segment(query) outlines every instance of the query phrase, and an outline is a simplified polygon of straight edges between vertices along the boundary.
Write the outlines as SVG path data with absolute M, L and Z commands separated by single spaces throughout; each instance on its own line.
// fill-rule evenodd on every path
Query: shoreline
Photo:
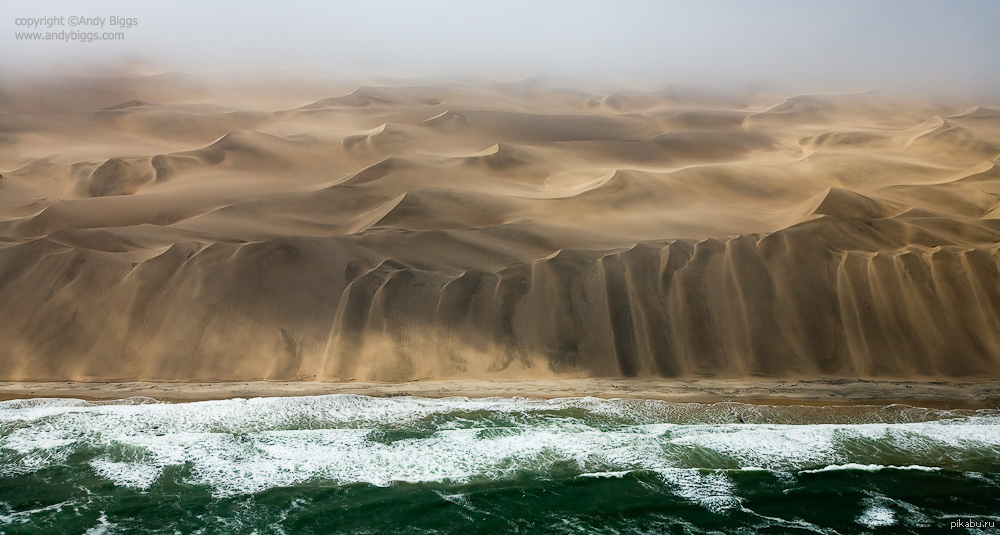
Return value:
M 413 396 L 434 398 L 457 397 L 522 397 L 547 399 L 573 397 L 623 398 L 706 403 L 730 401 L 748 403 L 787 405 L 863 405 L 904 404 L 932 408 L 1000 408 L 1000 381 L 923 381 L 844 379 L 774 380 L 725 379 L 665 380 L 637 379 L 565 379 L 529 380 L 507 379 L 458 379 L 454 380 L 427 380 L 393 383 L 351 382 L 180 382 L 0 382 L 0 401 L 37 398 L 73 398 L 93 401 L 143 397 L 174 403 L 236 398 L 307 396 L 338 394 L 350 394 L 377 397 Z

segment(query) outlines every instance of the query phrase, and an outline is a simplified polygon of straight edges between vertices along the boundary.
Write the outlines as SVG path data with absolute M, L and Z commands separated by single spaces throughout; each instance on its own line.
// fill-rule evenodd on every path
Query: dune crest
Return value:
M 51 113 L 38 112 L 30 95 L 9 87 L 3 117 L 6 145 L 0 161 L 0 380 L 210 381 L 588 377 L 1000 378 L 1000 112 L 962 99 L 897 97 L 881 94 L 722 97 L 682 90 L 588 94 L 549 87 L 543 82 L 488 86 L 361 87 L 350 93 L 329 90 L 293 106 L 261 97 L 214 101 L 173 78 L 124 86 L 112 99 L 86 93 Z

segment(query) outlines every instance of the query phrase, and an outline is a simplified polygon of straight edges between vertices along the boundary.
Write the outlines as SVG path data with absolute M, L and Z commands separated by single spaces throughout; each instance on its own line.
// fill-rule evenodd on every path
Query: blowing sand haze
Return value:
M 720 94 L 675 90 L 611 93 L 568 91 L 544 82 L 316 90 L 307 97 L 206 92 L 184 76 L 164 75 L 115 79 L 63 78 L 51 92 L 26 84 L 4 88 L 0 173 L 0 380 L 175 381 L 316 380 L 398 381 L 441 378 L 664 377 L 1000 378 L 1000 110 L 958 97 L 917 98 L 877 93 L 824 95 Z

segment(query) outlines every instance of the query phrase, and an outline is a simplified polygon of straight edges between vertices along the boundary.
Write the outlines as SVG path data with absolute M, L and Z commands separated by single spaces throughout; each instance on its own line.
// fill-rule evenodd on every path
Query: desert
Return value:
M 5 85 L 0 156 L 0 380 L 113 382 L 344 381 L 381 382 L 457 379 L 821 379 L 993 381 L 1000 377 L 1000 170 L 1000 113 L 990 103 L 953 96 L 880 92 L 798 95 L 776 91 L 698 90 L 679 85 L 656 90 L 586 91 L 539 77 L 518 82 L 357 85 L 315 82 L 212 85 L 212 79 L 171 73 L 141 76 L 65 76 Z

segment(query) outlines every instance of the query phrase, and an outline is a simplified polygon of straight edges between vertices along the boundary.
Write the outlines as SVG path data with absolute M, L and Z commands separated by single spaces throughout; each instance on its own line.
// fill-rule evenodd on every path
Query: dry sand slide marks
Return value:
M 539 376 L 996 378 L 1000 373 L 1000 112 L 957 99 L 909 99 L 879 94 L 783 97 L 665 91 L 600 95 L 558 90 L 539 82 L 481 86 L 364 87 L 337 97 L 246 96 L 226 101 L 180 78 L 81 84 L 82 98 L 47 109 L 13 87 L 1 118 L 6 144 L 0 154 L 0 252 L 0 380 L 382 380 Z

